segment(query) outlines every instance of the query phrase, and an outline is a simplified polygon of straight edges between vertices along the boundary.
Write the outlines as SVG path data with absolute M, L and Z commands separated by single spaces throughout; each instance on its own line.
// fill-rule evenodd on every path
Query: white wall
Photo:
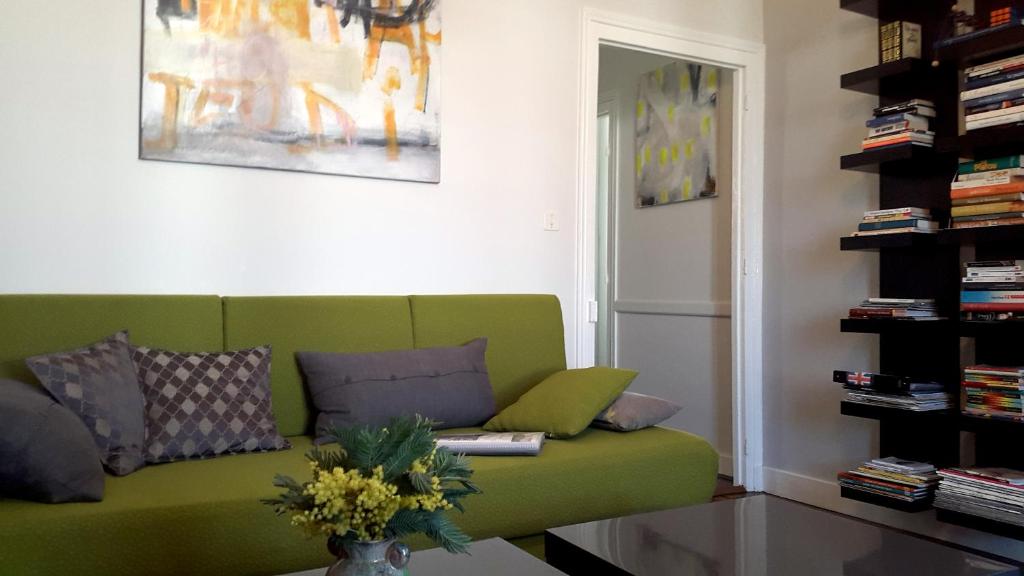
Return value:
M 638 77 L 673 61 L 665 57 L 606 45 L 600 49 L 599 93 L 617 96 L 618 105 L 616 215 L 617 273 L 615 279 L 615 307 L 633 311 L 653 305 L 677 310 L 675 314 L 617 313 L 616 366 L 637 369 L 640 373 L 630 390 L 666 397 L 682 405 L 683 409 L 665 424 L 705 436 L 722 455 L 721 473 L 732 474 L 731 340 L 729 310 L 731 283 L 731 139 L 732 72 L 723 72 L 720 90 L 718 136 L 718 197 L 643 209 L 634 208 L 635 180 L 635 126 Z M 694 312 L 710 309 L 721 311 L 714 318 Z
M 731 0 L 711 4 L 697 0 L 557 0 L 445 0 L 443 4 L 443 53 L 442 182 L 432 185 L 136 160 L 141 3 L 117 0 L 98 13 L 90 2 L 0 2 L 0 69 L 4 88 L 0 96 L 0 236 L 0 293 L 37 292 L 277 294 L 333 293 L 548 292 L 561 296 L 567 325 L 574 325 L 574 262 L 577 117 L 581 9 L 584 5 L 754 40 L 762 38 L 761 1 Z M 563 226 L 559 232 L 542 231 L 543 213 L 556 210 Z M 574 330 L 566 331 L 568 351 L 574 350 Z

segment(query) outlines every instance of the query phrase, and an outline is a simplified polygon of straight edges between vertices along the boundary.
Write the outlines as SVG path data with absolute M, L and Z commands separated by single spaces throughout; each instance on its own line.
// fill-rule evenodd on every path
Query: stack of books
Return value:
M 938 229 L 938 222 L 932 220 L 930 210 L 916 207 L 904 207 L 898 208 L 865 212 L 864 217 L 858 226 L 858 230 L 851 236 L 865 236 L 891 234 L 908 232 L 925 233 L 935 233 Z
M 925 412 L 951 409 L 954 404 L 953 396 L 945 391 L 945 386 L 936 382 L 918 381 L 909 377 L 864 372 L 838 371 L 833 371 L 833 381 L 842 384 L 847 391 L 845 400 L 849 402 L 919 412 Z
M 1003 367 L 984 365 L 976 365 L 965 368 L 962 386 L 963 405 L 962 410 L 964 415 L 984 417 L 1003 420 L 1024 421 L 1024 407 L 1022 407 L 1022 393 L 1024 393 L 1024 367 Z
M 940 319 L 937 313 L 934 299 L 909 299 L 887 298 L 867 298 L 859 306 L 849 309 L 849 317 L 857 319 L 880 318 L 884 319 L 927 320 L 935 320 Z
M 965 274 L 962 279 L 961 306 L 962 319 L 978 321 L 1008 321 L 1024 319 L 1024 260 L 968 261 Z
M 965 70 L 965 89 L 960 93 L 965 113 L 965 126 L 968 131 L 987 127 L 1010 124 L 1024 121 L 1024 55 L 1017 55 L 993 62 L 970 67 Z
M 1024 224 L 1024 168 L 1021 168 L 1023 156 L 1012 156 L 960 164 L 957 177 L 951 185 L 952 211 L 952 228 L 971 228 L 1004 225 Z
M 934 132 L 930 131 L 930 119 L 936 116 L 934 103 L 926 100 L 917 99 L 894 105 L 879 107 L 874 110 L 874 117 L 866 122 L 868 136 L 862 142 L 862 150 L 866 151 L 906 144 L 930 147 L 934 145 Z
M 1002 468 L 950 468 L 937 471 L 941 479 L 935 494 L 934 507 L 1024 527 L 1024 472 Z
M 933 498 L 940 479 L 935 468 L 931 464 L 900 459 L 893 457 L 887 457 L 866 462 L 855 469 L 838 474 L 839 484 L 843 487 L 905 502 L 927 501 Z

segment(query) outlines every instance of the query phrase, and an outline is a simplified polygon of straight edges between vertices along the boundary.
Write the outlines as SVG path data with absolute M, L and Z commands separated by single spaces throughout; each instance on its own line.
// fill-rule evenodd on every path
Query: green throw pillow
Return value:
M 565 370 L 554 373 L 522 395 L 515 403 L 507 407 L 485 424 L 484 429 L 490 431 L 544 432 L 551 438 L 569 438 L 583 431 L 599 413 L 611 404 L 627 387 L 637 375 L 636 371 L 603 367 Z

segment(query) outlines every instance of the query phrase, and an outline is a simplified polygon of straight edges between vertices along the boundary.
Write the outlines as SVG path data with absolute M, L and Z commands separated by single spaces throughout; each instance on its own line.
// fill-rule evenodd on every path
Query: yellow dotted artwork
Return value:
M 694 153 L 694 149 L 695 143 L 693 139 L 688 139 L 684 145 L 684 155 L 686 159 L 692 159 Z
M 663 190 L 661 191 L 660 192 L 660 202 L 663 204 L 668 203 L 669 199 L 669 195 L 668 191 L 664 190 Z
M 702 117 L 701 122 L 700 128 L 701 136 L 706 138 L 711 132 L 712 119 L 710 115 L 706 115 Z
M 669 155 L 669 150 L 665 147 L 661 147 L 659 155 L 659 162 L 660 166 L 664 167 L 668 163 Z
M 707 89 L 713 89 L 717 88 L 717 71 L 711 68 L 707 75 Z
M 689 175 L 684 178 L 682 189 L 682 199 L 690 199 L 692 196 L 692 191 L 693 187 L 692 183 L 692 179 Z
M 677 143 L 673 143 L 671 147 L 671 159 L 674 164 L 679 161 L 679 146 Z
M 643 100 L 638 100 L 637 103 L 637 108 L 636 112 L 638 118 L 643 116 L 645 112 L 645 105 Z
M 670 122 L 674 122 L 675 118 L 675 105 L 671 104 L 669 104 L 667 112 L 668 119 Z

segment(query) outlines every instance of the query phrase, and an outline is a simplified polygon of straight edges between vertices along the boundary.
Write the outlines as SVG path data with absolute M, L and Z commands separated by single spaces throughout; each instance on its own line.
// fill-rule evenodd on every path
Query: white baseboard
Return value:
M 837 482 L 824 480 L 770 467 L 763 467 L 763 473 L 765 492 L 781 497 L 832 510 L 837 510 L 842 507 L 843 500 L 840 496 Z

